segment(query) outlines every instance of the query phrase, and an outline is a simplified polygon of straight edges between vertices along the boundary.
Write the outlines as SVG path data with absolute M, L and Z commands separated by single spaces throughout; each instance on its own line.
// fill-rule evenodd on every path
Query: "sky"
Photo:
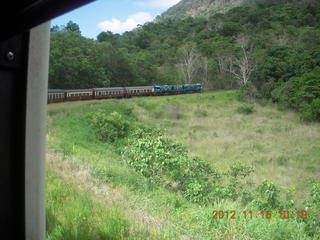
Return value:
M 166 10 L 180 1 L 181 0 L 97 0 L 82 7 L 60 16 L 51 21 L 51 25 L 66 25 L 67 22 L 72 21 L 79 24 L 82 35 L 86 37 L 95 39 L 98 34 L 103 31 L 111 31 L 114 33 L 121 33 L 132 30 L 139 24 L 143 24 L 152 20 Z

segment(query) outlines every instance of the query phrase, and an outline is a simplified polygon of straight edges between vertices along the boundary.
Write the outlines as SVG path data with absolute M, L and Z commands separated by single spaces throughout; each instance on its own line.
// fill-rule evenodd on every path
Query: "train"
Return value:
M 97 99 L 120 98 L 129 98 L 137 96 L 152 96 L 171 95 L 193 93 L 198 93 L 202 91 L 202 85 L 200 82 L 195 84 L 169 85 L 140 86 L 128 87 L 122 87 L 100 88 L 78 89 L 72 89 L 68 90 L 64 89 L 48 89 L 48 103 L 55 103 L 69 101 L 88 100 Z

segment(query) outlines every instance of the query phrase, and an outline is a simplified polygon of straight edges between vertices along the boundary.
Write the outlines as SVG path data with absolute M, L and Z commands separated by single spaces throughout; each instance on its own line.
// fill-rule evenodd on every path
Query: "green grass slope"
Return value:
M 304 200 L 309 199 L 310 188 L 307 181 L 311 177 L 319 181 L 320 123 L 301 123 L 297 114 L 268 103 L 255 104 L 247 106 L 237 100 L 235 91 L 217 91 L 188 95 L 79 102 L 72 102 L 48 105 L 47 156 L 47 205 L 47 239 L 250 239 L 316 239 L 319 228 L 319 221 L 311 216 L 309 221 L 296 217 L 281 219 L 278 210 L 286 210 L 294 212 L 305 208 Z M 212 219 L 214 210 L 221 211 L 235 211 L 236 219 Z M 200 169 L 204 166 L 220 173 L 220 179 L 215 182 L 207 169 Z M 259 210 L 272 210 L 272 219 L 263 219 Z M 155 129 L 162 129 L 163 134 L 152 137 L 148 136 L 148 132 L 156 133 Z M 312 195 L 317 200 L 318 189 L 315 184 Z M 295 200 L 295 205 L 280 205 L 289 202 L 289 198 Z M 253 217 L 245 216 L 243 211 L 252 212 Z M 250 195 L 244 204 L 246 193 Z M 140 137 L 133 132 L 140 131 Z M 289 206 L 284 209 L 280 206 Z

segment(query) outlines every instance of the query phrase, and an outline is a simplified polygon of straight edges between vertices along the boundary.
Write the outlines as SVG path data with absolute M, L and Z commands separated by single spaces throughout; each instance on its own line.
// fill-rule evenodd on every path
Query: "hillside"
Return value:
M 304 120 L 320 120 L 320 95 L 319 91 L 320 67 L 320 2 L 316 0 L 306 0 L 302 2 L 294 0 L 253 0 L 222 13 L 210 14 L 203 18 L 200 13 L 221 5 L 223 1 L 183 1 L 172 8 L 169 12 L 187 13 L 198 14 L 194 18 L 190 16 L 182 18 L 166 18 L 162 21 L 148 23 L 122 35 L 105 32 L 99 34 L 96 41 L 82 37 L 78 28 L 72 24 L 64 29 L 53 28 L 51 37 L 49 83 L 50 88 L 84 88 L 118 86 L 192 83 L 201 82 L 205 87 L 216 89 L 243 89 L 245 99 L 270 99 L 274 102 L 279 102 L 284 106 L 301 112 Z M 239 1 L 225 1 L 225 7 L 240 3 Z
M 48 105 L 47 158 L 47 191 L 46 195 L 47 223 L 47 238 L 51 240 L 71 239 L 92 240 L 106 239 L 195 240 L 231 240 L 317 240 L 320 233 L 319 204 L 320 185 L 319 181 L 320 123 L 309 124 L 301 123 L 296 113 L 279 108 L 273 104 L 254 104 L 249 107 L 236 99 L 237 91 L 215 91 L 203 93 L 175 96 L 145 97 L 119 100 L 83 101 Z M 307 206 L 310 211 L 307 219 L 295 212 L 302 212 Z M 272 217 L 265 220 L 261 210 L 271 211 Z M 284 218 L 278 211 L 291 211 L 291 218 Z M 224 217 L 214 218 L 213 210 L 224 212 Z M 308 182 L 313 177 L 317 182 Z M 232 210 L 237 215 L 232 219 Z M 244 210 L 248 212 L 248 216 L 243 215 Z M 251 210 L 254 217 L 248 217 Z
M 208 17 L 214 14 L 219 13 L 223 13 L 234 7 L 241 5 L 244 1 L 245 0 L 182 0 L 174 6 L 169 9 L 160 16 L 157 20 L 161 20 L 172 17 L 177 17 L 190 16 L 194 17 L 199 16 L 204 16 Z

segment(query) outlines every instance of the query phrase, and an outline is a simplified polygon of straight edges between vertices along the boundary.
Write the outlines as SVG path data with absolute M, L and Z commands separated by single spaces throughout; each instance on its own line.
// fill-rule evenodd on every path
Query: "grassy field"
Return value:
M 277 216 L 267 220 L 256 217 L 249 219 L 211 219 L 213 210 L 236 211 L 238 217 L 244 210 L 258 212 L 254 206 L 241 204 L 238 200 L 224 199 L 206 204 L 200 204 L 189 200 L 179 191 L 175 191 L 142 175 L 129 165 L 120 150 L 125 149 L 126 139 L 114 141 L 100 141 L 95 128 L 90 121 L 92 114 L 102 110 L 109 113 L 117 112 L 127 121 L 137 126 L 163 130 L 167 138 L 174 142 L 182 143 L 189 151 L 189 155 L 200 157 L 214 169 L 225 172 L 239 161 L 253 167 L 254 171 L 246 180 L 247 186 L 253 189 L 267 179 L 273 181 L 284 192 L 290 192 L 295 201 L 294 209 L 302 209 L 310 192 L 309 177 L 319 180 L 320 132 L 320 123 L 303 123 L 295 113 L 269 103 L 254 104 L 254 111 L 250 114 L 239 113 L 239 108 L 245 105 L 236 99 L 236 91 L 218 91 L 188 95 L 79 102 L 72 102 L 48 105 L 47 158 L 47 239 L 241 239 L 318 239 L 306 234 L 306 224 L 298 219 L 281 219 Z

